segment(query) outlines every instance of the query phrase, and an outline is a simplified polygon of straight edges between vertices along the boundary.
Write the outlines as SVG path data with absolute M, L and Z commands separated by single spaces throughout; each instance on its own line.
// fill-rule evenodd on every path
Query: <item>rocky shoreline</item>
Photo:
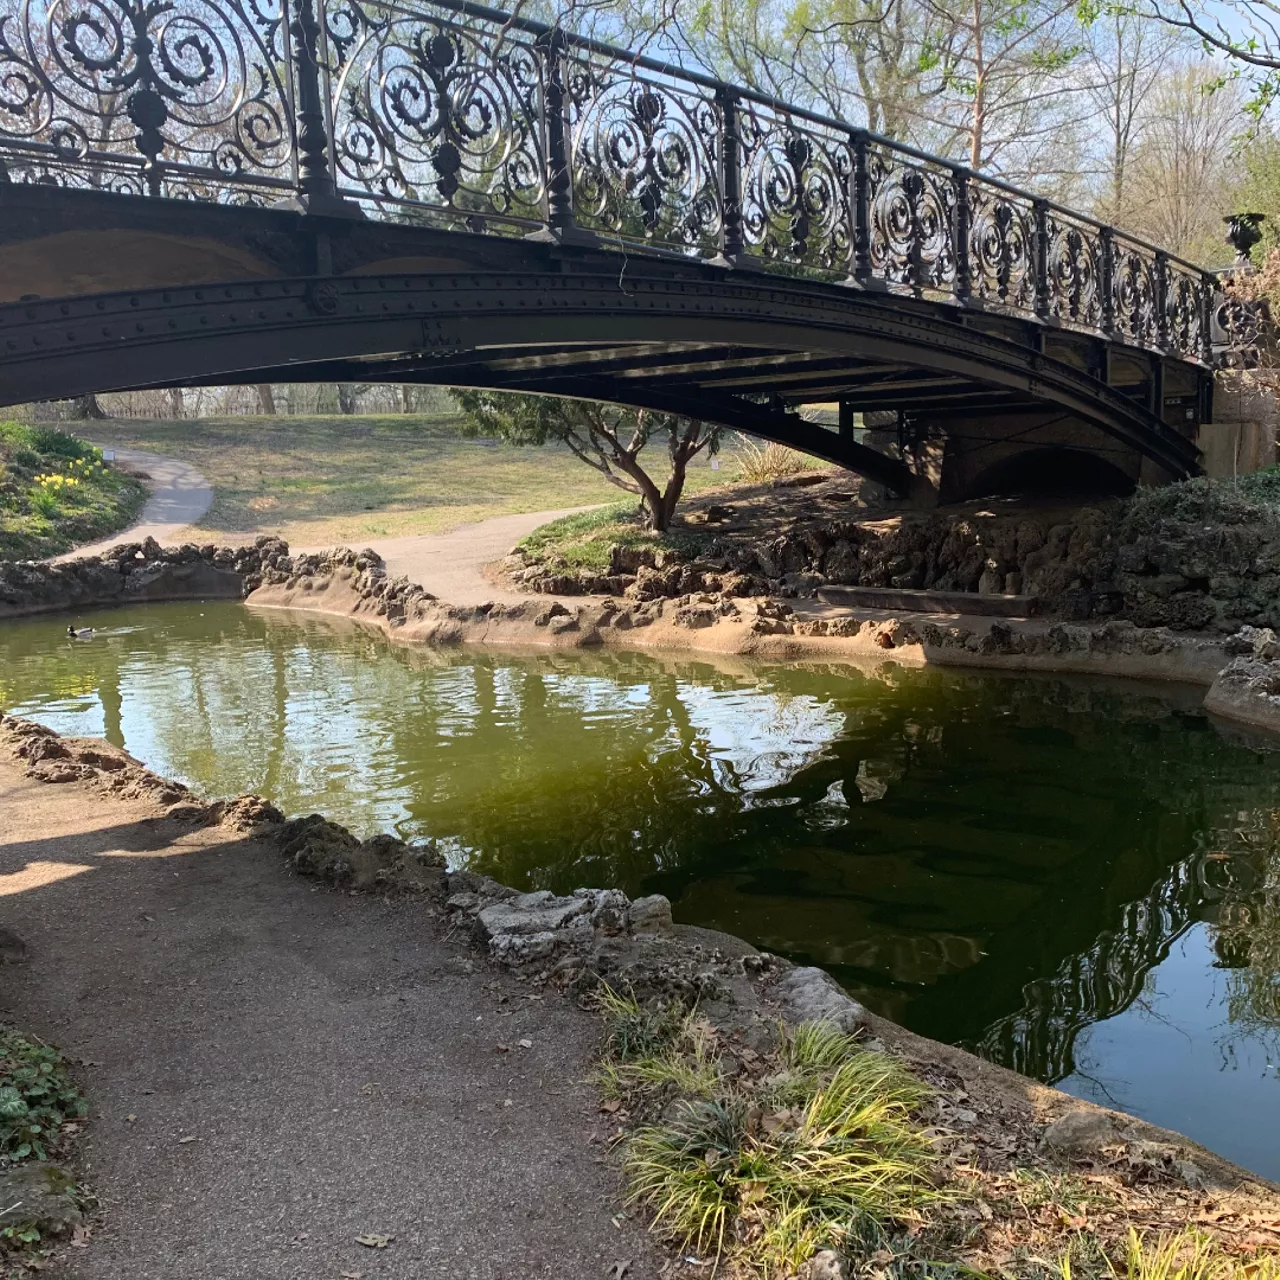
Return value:
M 819 658 L 865 665 L 889 660 L 904 666 L 935 664 L 1023 672 L 1095 674 L 1194 684 L 1206 688 L 1205 709 L 1220 718 L 1267 730 L 1280 730 L 1280 646 L 1272 629 L 1244 624 L 1232 634 L 1139 626 L 1128 618 L 1073 622 L 974 615 L 902 614 L 890 610 L 838 607 L 816 600 L 734 596 L 705 592 L 637 601 L 614 597 L 565 602 L 535 596 L 518 604 L 449 605 L 404 577 L 390 577 L 377 553 L 340 548 L 320 554 L 291 555 L 283 540 L 263 536 L 250 547 L 122 545 L 104 556 L 60 563 L 28 562 L 0 564 L 0 618 L 148 601 L 215 598 L 243 600 L 253 607 L 296 609 L 350 618 L 404 643 L 467 644 L 539 648 L 606 647 L 706 652 L 772 661 Z

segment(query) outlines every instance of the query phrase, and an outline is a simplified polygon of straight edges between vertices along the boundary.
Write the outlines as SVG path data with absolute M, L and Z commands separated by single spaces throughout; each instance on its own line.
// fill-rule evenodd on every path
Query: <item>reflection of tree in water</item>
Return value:
M 1146 898 L 1125 905 L 1115 926 L 1102 932 L 1089 950 L 1067 956 L 1052 976 L 1036 980 L 1023 988 L 1024 1007 L 991 1025 L 973 1047 L 979 1054 L 1022 1073 L 1052 1083 L 1071 1075 L 1078 1068 L 1073 1056 L 1075 1039 L 1085 1027 L 1124 1011 L 1142 995 L 1148 973 L 1168 955 L 1171 946 L 1193 920 L 1202 897 L 1193 860 L 1177 863 Z
M 1270 809 L 1243 813 L 1237 825 L 1215 832 L 1205 863 L 1206 877 L 1219 897 L 1211 933 L 1218 966 L 1227 971 L 1227 1010 L 1229 1027 L 1223 1044 L 1248 1034 L 1280 1050 L 1280 810 Z
M 1167 957 L 1174 943 L 1196 922 L 1208 921 L 1217 966 L 1227 972 L 1225 1049 L 1246 1036 L 1280 1047 L 1280 809 L 1262 808 L 1238 812 L 1234 825 L 1206 830 L 1199 839 L 1201 852 L 1172 866 L 1144 898 L 1125 904 L 1114 927 L 1102 931 L 1090 949 L 1068 956 L 1053 975 L 1024 986 L 1024 1007 L 991 1025 L 973 1047 L 984 1056 L 1018 1071 L 1054 1083 L 1079 1069 L 1073 1055 L 1075 1038 L 1085 1027 L 1118 1014 L 1141 999 L 1149 973 Z

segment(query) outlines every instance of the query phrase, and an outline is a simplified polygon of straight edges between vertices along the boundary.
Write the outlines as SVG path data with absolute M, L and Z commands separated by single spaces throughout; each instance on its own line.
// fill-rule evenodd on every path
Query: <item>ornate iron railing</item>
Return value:
M 803 108 L 462 0 L 75 0 L 0 0 L 0 179 L 259 205 L 290 199 L 316 213 L 343 212 L 507 235 L 543 231 L 1006 312 L 1206 364 L 1229 339 L 1215 277 L 1144 242 L 1001 182 Z

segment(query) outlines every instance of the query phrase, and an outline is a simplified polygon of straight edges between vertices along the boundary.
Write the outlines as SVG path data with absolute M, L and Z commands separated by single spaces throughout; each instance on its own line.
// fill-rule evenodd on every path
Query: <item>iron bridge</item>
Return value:
M 6 0 L 0 29 L 0 404 L 163 386 L 312 381 L 420 383 L 580 396 L 691 415 L 806 450 L 904 493 L 958 498 L 1075 469 L 1103 486 L 1188 476 L 1201 467 L 1197 439 L 1212 419 L 1213 371 L 1239 337 L 1217 278 L 1159 248 L 1000 181 L 766 95 L 462 0 Z M 826 421 L 803 408 L 838 405 Z

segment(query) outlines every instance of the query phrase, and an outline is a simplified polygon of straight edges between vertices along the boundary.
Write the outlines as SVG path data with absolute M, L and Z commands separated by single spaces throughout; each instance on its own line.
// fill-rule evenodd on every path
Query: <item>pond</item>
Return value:
M 1197 709 L 1200 693 L 1132 683 L 828 665 L 753 665 L 736 660 L 605 652 L 525 654 L 399 647 L 348 623 L 216 603 L 142 606 L 96 614 L 93 640 L 69 641 L 61 616 L 0 624 L 0 706 L 68 733 L 101 735 L 208 796 L 257 790 L 291 813 L 322 811 L 364 836 L 380 830 L 439 841 L 453 860 L 525 889 L 607 885 L 670 896 L 677 920 L 725 929 L 798 961 L 823 965 L 867 1005 L 922 1034 L 963 1045 L 1020 1071 L 1183 1132 L 1262 1174 L 1280 1179 L 1280 761 L 1274 742 L 1217 726 Z

